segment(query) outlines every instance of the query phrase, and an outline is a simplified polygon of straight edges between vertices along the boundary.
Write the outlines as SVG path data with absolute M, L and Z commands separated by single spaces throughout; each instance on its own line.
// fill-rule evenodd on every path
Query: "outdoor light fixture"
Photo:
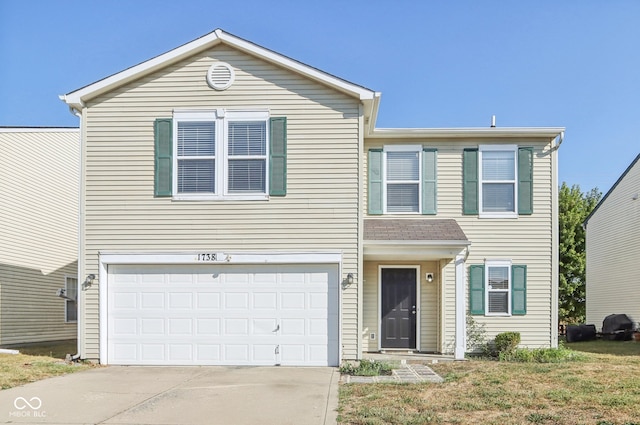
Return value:
M 434 278 L 434 274 L 432 273 L 426 273 L 426 281 L 430 283 L 433 282 Z
M 348 273 L 341 283 L 342 289 L 345 290 L 355 283 L 355 278 L 353 273 Z
M 348 273 L 347 278 L 347 283 L 350 285 L 354 283 L 354 275 L 352 273 Z
M 82 287 L 86 289 L 87 288 L 92 285 L 93 281 L 95 278 L 96 277 L 95 274 L 89 274 L 86 278 L 84 282 L 82 283 Z

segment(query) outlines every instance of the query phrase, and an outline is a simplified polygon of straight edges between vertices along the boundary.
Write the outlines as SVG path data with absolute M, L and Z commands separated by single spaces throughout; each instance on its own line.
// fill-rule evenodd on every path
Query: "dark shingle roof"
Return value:
M 364 240 L 393 241 L 467 241 L 468 239 L 458 224 L 455 219 L 364 219 Z

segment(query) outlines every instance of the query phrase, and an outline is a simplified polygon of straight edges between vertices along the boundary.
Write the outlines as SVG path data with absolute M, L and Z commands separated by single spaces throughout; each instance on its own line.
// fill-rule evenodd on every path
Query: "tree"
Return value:
M 581 192 L 579 185 L 574 185 L 570 188 L 563 181 L 559 194 L 559 321 L 566 324 L 583 323 L 585 319 L 586 277 L 586 261 L 584 221 L 595 207 L 601 198 L 602 194 L 596 187 L 585 194 Z

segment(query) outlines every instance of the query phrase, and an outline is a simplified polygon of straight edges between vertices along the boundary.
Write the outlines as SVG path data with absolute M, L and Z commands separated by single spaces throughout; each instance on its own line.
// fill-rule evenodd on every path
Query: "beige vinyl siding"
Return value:
M 362 333 L 363 351 L 368 352 L 377 351 L 379 346 L 379 331 L 380 317 L 379 294 L 379 267 L 404 265 L 419 266 L 420 278 L 420 309 L 419 313 L 420 329 L 420 345 L 418 349 L 423 352 L 440 352 L 438 344 L 440 329 L 438 325 L 438 318 L 440 307 L 440 280 L 439 263 L 434 261 L 423 262 L 411 261 L 402 262 L 394 261 L 385 262 L 373 261 L 365 261 L 364 266 L 363 311 L 363 329 Z M 429 272 L 434 274 L 434 282 L 427 282 L 424 275 Z M 375 333 L 375 339 L 370 338 L 371 333 Z
M 523 316 L 499 317 L 474 316 L 477 322 L 485 325 L 489 339 L 502 331 L 519 331 L 522 336 L 522 346 L 537 347 L 552 345 L 551 336 L 552 319 L 551 300 L 558 295 L 552 292 L 552 161 L 549 152 L 550 144 L 548 140 L 533 139 L 465 140 L 461 139 L 397 140 L 370 139 L 365 141 L 365 150 L 393 143 L 422 145 L 438 149 L 437 200 L 437 216 L 405 215 L 386 214 L 384 218 L 453 218 L 458 222 L 471 243 L 469 256 L 466 262 L 466 271 L 468 280 L 468 265 L 483 264 L 486 259 L 509 259 L 514 264 L 527 265 L 527 314 Z M 475 148 L 484 144 L 511 144 L 534 148 L 534 214 L 522 215 L 515 219 L 481 219 L 476 215 L 462 215 L 462 160 L 464 148 Z M 438 350 L 447 353 L 453 352 L 455 332 L 455 267 L 452 261 L 445 264 L 443 272 L 442 317 L 444 323 Z M 367 206 L 365 177 L 363 207 Z
M 273 65 L 221 45 L 89 101 L 86 113 L 86 168 L 85 273 L 98 273 L 98 252 L 103 251 L 187 251 L 202 250 L 270 252 L 275 250 L 293 252 L 326 251 L 343 253 L 342 275 L 358 272 L 358 179 L 359 101 Z M 154 198 L 153 122 L 157 118 L 170 118 L 175 108 L 197 109 L 228 108 L 268 108 L 272 117 L 287 116 L 287 195 L 263 201 L 175 201 L 168 198 Z M 354 360 L 357 355 L 357 290 L 355 286 L 342 292 L 342 327 L 343 357 Z M 84 357 L 98 358 L 99 317 L 98 280 L 86 293 L 85 316 L 86 321 Z M 214 91 L 204 81 L 207 70 L 214 60 L 224 61 L 235 67 L 236 82 L 226 91 Z
M 640 160 L 627 173 L 598 208 L 588 222 L 586 229 L 586 322 L 595 325 L 600 330 L 605 316 L 612 314 L 628 314 L 637 325 L 640 320 L 640 304 L 638 300 L 640 294 L 640 199 L 632 199 L 640 194 Z
M 65 276 L 77 277 L 78 205 L 79 175 L 79 132 L 75 130 L 0 129 L 0 192 L 4 200 L 0 203 L 0 318 L 0 344 L 12 344 L 76 338 L 76 323 L 65 323 L 65 301 L 56 296 L 56 290 L 65 287 Z

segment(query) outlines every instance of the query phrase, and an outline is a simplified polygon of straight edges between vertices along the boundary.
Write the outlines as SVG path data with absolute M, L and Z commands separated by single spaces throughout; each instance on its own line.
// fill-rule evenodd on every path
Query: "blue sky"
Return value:
M 78 126 L 78 121 L 57 97 L 190 41 L 218 28 L 383 94 L 377 127 L 488 127 L 493 114 L 499 127 L 566 127 L 566 138 L 560 150 L 560 181 L 579 185 L 584 192 L 596 186 L 605 193 L 640 151 L 640 1 L 555 0 L 517 1 L 470 0 L 450 1 L 368 1 L 186 0 L 176 1 L 148 0 L 71 1 L 0 0 L 0 126 Z

